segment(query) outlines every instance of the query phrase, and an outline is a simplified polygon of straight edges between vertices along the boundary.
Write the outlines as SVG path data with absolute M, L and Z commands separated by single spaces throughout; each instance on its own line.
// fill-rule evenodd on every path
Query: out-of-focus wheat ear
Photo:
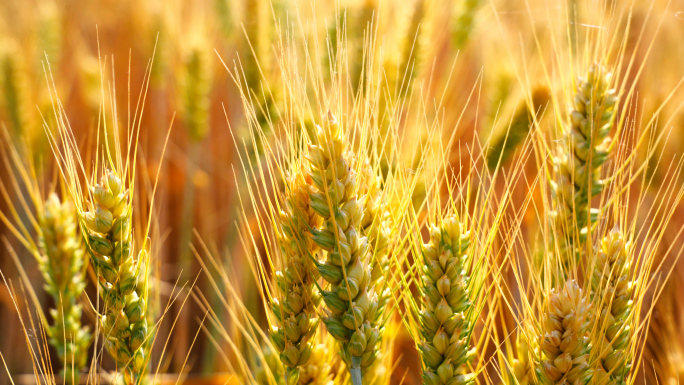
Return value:
M 380 334 L 380 328 L 372 324 L 379 310 L 378 297 L 371 283 L 372 271 L 368 240 L 363 234 L 363 218 L 366 210 L 363 204 L 365 198 L 357 196 L 358 186 L 354 163 L 355 155 L 348 147 L 348 133 L 330 112 L 324 127 L 316 126 L 316 144 L 309 146 L 309 176 L 313 184 L 310 205 L 323 222 L 320 226 L 311 230 L 314 242 L 324 251 L 325 260 L 318 265 L 318 270 L 324 280 L 330 285 L 329 290 L 320 291 L 325 304 L 323 322 L 327 330 L 341 345 L 340 355 L 348 367 L 354 384 L 359 385 L 362 381 L 362 374 L 377 358 L 377 344 Z
M 186 53 L 184 59 L 183 83 L 184 107 L 184 121 L 189 136 L 192 141 L 202 141 L 209 134 L 209 112 L 211 83 L 213 76 L 213 68 L 211 60 L 212 52 L 200 42 L 190 47 Z
M 61 202 L 55 193 L 51 193 L 43 207 L 43 212 L 39 213 L 40 225 L 40 245 L 43 256 L 39 261 L 39 267 L 45 280 L 45 290 L 52 296 L 56 307 L 50 310 L 53 321 L 47 328 L 50 343 L 57 352 L 63 368 L 62 374 L 68 383 L 78 384 L 80 380 L 80 372 L 86 367 L 88 359 L 88 351 L 92 338 L 88 327 L 81 324 L 82 307 L 78 300 L 86 286 L 86 281 L 84 275 L 85 249 L 78 230 L 77 216 L 74 207 L 69 201 Z
M 536 372 L 537 379 L 539 384 L 586 384 L 591 380 L 593 375 L 589 360 L 589 354 L 592 347 L 589 336 L 592 322 L 591 304 L 583 291 L 573 279 L 566 282 L 560 290 L 552 290 L 547 303 L 542 326 L 544 333 L 540 340 L 542 359 L 537 363 Z
M 468 284 L 469 278 L 464 271 L 470 245 L 470 233 L 455 215 L 443 219 L 439 224 L 430 226 L 430 241 L 421 248 L 422 255 L 418 257 L 424 260 L 422 275 L 422 292 L 420 316 L 421 328 L 421 340 L 419 348 L 424 365 L 423 376 L 424 383 L 431 385 L 454 384 L 465 384 L 472 381 L 472 376 L 466 373 L 467 364 L 477 351 L 469 348 L 472 328 L 467 314 L 473 311 L 469 295 Z
M 40 2 L 37 7 L 38 20 L 37 27 L 38 42 L 37 57 L 36 63 L 41 64 L 47 56 L 53 70 L 58 71 L 61 60 L 63 39 L 63 19 L 61 11 L 55 2 L 49 1 L 44 2 Z M 43 70 L 42 66 L 35 68 L 35 74 L 42 74 Z
M 601 242 L 596 253 L 596 264 L 591 279 L 592 292 L 597 309 L 598 320 L 594 336 L 592 356 L 597 358 L 597 363 L 594 380 L 596 384 L 624 384 L 632 367 L 631 356 L 631 343 L 633 335 L 629 322 L 633 307 L 632 298 L 632 289 L 633 283 L 630 277 L 631 242 L 627 241 L 620 230 L 614 228 Z
M 459 6 L 454 12 L 455 17 L 454 17 L 451 38 L 453 44 L 456 49 L 462 49 L 467 45 L 475 25 L 475 19 L 478 9 L 483 2 L 480 0 L 466 0 L 457 2 Z
M 559 248 L 566 265 L 571 265 L 573 260 L 577 260 L 577 255 L 583 251 L 586 238 L 598 216 L 598 211 L 590 207 L 592 197 L 600 195 L 604 188 L 605 182 L 601 178 L 601 167 L 609 155 L 609 146 L 611 141 L 608 135 L 614 121 L 616 104 L 618 99 L 615 90 L 611 88 L 611 73 L 598 63 L 590 67 L 585 78 L 580 78 L 576 86 L 566 129 L 554 161 L 555 180 L 550 183 L 555 200 L 553 215 Z
M 201 161 L 202 142 L 210 133 L 210 121 L 209 117 L 211 84 L 213 76 L 212 53 L 207 41 L 197 34 L 185 53 L 182 71 L 182 88 L 184 112 L 183 117 L 184 123 L 189 140 L 187 147 L 188 159 L 185 169 L 185 180 L 183 192 L 182 219 L 178 246 L 179 250 L 179 264 L 178 269 L 182 282 L 190 278 L 190 272 L 192 257 L 190 250 L 187 246 L 191 242 L 195 210 L 195 192 L 196 188 L 195 175 Z
M 263 0 L 246 0 L 244 6 L 245 21 L 244 28 L 244 33 L 249 41 L 245 41 L 240 54 L 240 58 L 247 88 L 253 90 L 258 90 L 263 74 L 269 73 L 271 61 L 270 58 L 270 42 L 273 33 L 270 2 Z
M 2 86 L 3 106 L 8 117 L 8 120 L 13 130 L 13 135 L 17 137 L 24 135 L 30 134 L 30 120 L 28 111 L 30 100 L 27 94 L 29 92 L 30 84 L 25 63 L 22 58 L 22 52 L 13 44 L 9 44 L 3 51 L 0 60 L 0 83 Z

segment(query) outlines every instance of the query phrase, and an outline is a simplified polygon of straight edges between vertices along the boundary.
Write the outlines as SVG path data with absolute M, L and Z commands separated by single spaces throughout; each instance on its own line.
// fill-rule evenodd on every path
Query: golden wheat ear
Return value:
M 571 101 L 572 109 L 569 115 L 569 122 L 554 161 L 554 170 L 558 180 L 550 182 L 555 201 L 555 208 L 552 214 L 555 224 L 560 252 L 566 266 L 575 266 L 578 260 L 577 255 L 584 253 L 587 237 L 598 217 L 598 210 L 591 208 L 591 198 L 600 195 L 606 183 L 601 178 L 601 167 L 610 155 L 611 141 L 608 136 L 615 118 L 615 111 L 618 99 L 615 89 L 611 88 L 611 73 L 601 65 L 593 64 L 587 72 L 586 77 L 580 78 Z
M 591 379 L 593 374 L 588 360 L 591 347 L 589 336 L 591 328 L 591 305 L 585 293 L 575 281 L 567 281 L 560 290 L 551 291 L 544 316 L 543 335 L 540 340 L 540 346 L 543 353 L 543 359 L 537 363 L 537 378 L 541 384 L 586 383 Z

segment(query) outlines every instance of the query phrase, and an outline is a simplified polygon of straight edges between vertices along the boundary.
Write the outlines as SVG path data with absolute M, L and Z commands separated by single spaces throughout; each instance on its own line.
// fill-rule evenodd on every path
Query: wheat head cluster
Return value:
M 405 1 L 167 0 L 81 2 L 72 0 L 10 0 L 0 3 L 0 338 L 1 384 L 295 384 L 560 385 L 678 384 L 684 373 L 684 261 L 679 260 L 684 248 L 683 70 L 684 2 L 672 0 L 409 0 Z

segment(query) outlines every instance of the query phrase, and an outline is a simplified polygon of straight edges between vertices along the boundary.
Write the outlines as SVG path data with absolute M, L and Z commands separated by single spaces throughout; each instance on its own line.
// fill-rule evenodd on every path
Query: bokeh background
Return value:
M 545 78 L 543 68 L 564 68 L 556 51 L 576 48 L 579 57 L 590 38 L 610 34 L 626 41 L 625 64 L 633 58 L 634 66 L 624 68 L 624 79 L 637 79 L 633 104 L 635 128 L 659 112 L 655 130 L 670 130 L 669 139 L 659 143 L 660 163 L 643 155 L 642 161 L 653 162 L 646 174 L 665 183 L 668 165 L 684 151 L 682 93 L 677 87 L 684 74 L 681 64 L 684 60 L 684 1 L 601 2 L 597 1 L 483 0 L 330 1 L 324 2 L 249 0 L 141 1 L 7 0 L 0 2 L 0 121 L 18 142 L 30 146 L 37 161 L 49 170 L 52 155 L 43 125 L 52 126 L 52 102 L 46 82 L 54 83 L 74 134 L 86 149 L 97 127 L 102 85 L 98 63 L 103 63 L 116 79 L 106 78 L 105 87 L 115 89 L 120 121 L 126 120 L 126 105 L 135 108 L 148 64 L 154 59 L 142 117 L 139 167 L 152 176 L 162 161 L 155 216 L 161 247 L 157 269 L 161 299 L 165 304 L 177 283 L 181 286 L 200 275 L 195 286 L 220 310 L 218 294 L 201 275 L 200 268 L 188 244 L 197 241 L 193 229 L 230 270 L 250 312 L 265 322 L 256 284 L 238 235 L 240 166 L 233 138 L 247 137 L 242 100 L 229 71 L 241 65 L 246 83 L 258 98 L 269 83 L 277 100 L 256 99 L 268 114 L 270 103 L 277 103 L 278 70 L 275 55 L 277 36 L 285 25 L 297 26 L 305 37 L 335 40 L 335 27 L 344 25 L 352 69 L 359 72 L 366 32 L 373 30 L 379 61 L 386 66 L 388 83 L 401 88 L 401 79 L 414 84 L 408 91 L 442 104 L 446 136 L 456 135 L 454 146 L 491 137 L 488 163 L 493 166 L 503 152 L 503 168 L 510 166 L 530 127 L 530 104 L 538 111 L 548 109 L 552 100 L 563 88 Z M 188 300 L 182 312 L 178 303 L 171 312 L 180 314 L 162 364 L 165 372 L 178 373 L 190 351 L 187 370 L 192 378 L 206 378 L 212 373 L 227 371 L 211 341 L 212 329 L 200 332 L 190 352 L 202 312 L 193 300 Z M 34 369 L 7 285 L 0 285 L 0 349 L 10 374 L 30 374 Z M 678 264 L 653 316 L 653 342 L 664 333 L 672 351 L 681 350 L 680 302 L 684 272 Z M 663 245 L 661 271 L 668 271 L 682 242 L 676 230 L 684 223 L 684 208 L 679 206 Z M 411 368 L 405 380 L 408 384 L 420 382 L 417 357 L 409 336 L 399 334 L 395 349 L 403 367 Z M 0 234 L 6 236 L 17 252 L 32 283 L 38 287 L 42 279 L 33 260 L 0 223 Z M 9 282 L 19 286 L 19 272 L 4 246 L 0 248 L 0 269 Z M 658 317 L 661 306 L 676 316 L 674 326 Z M 526 188 L 522 183 L 512 196 L 519 202 L 525 199 Z M 554 127 L 553 112 L 544 115 L 547 127 Z M 165 341 L 170 325 L 164 324 L 159 334 Z M 164 139 L 170 127 L 171 133 L 163 160 Z M 251 148 L 250 157 L 264 156 L 259 148 Z M 570 73 L 552 73 L 563 82 Z M 524 218 L 535 228 L 533 212 Z M 10 383 L 8 376 L 2 373 L 0 384 Z M 155 354 L 160 355 L 162 344 L 156 344 Z M 92 285 L 87 289 L 90 296 L 95 296 Z M 313 60 L 327 61 L 326 54 Z M 509 141 L 503 140 L 510 125 Z M 45 296 L 43 307 L 52 306 Z

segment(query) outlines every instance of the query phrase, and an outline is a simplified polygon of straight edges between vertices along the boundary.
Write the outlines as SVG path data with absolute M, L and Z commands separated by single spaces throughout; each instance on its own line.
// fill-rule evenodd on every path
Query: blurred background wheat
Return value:
M 684 341 L 682 337 L 684 262 L 678 260 L 684 246 L 682 189 L 684 44 L 684 2 L 677 0 L 620 1 L 450 0 L 300 2 L 281 0 L 157 0 L 135 1 L 7 0 L 0 3 L 0 124 L 2 131 L 0 251 L 0 349 L 4 368 L 0 383 L 63 383 L 63 361 L 44 333 L 64 299 L 45 288 L 43 207 L 48 199 L 76 200 L 83 220 L 101 204 L 85 197 L 96 185 L 120 193 L 105 180 L 106 168 L 113 169 L 129 192 L 135 254 L 148 276 L 136 270 L 139 294 L 121 301 L 126 318 L 148 323 L 150 355 L 135 368 L 149 367 L 150 381 L 182 381 L 202 383 L 282 383 L 299 366 L 299 383 L 352 382 L 343 365 L 354 366 L 352 342 L 341 348 L 332 339 L 329 298 L 310 298 L 302 310 L 320 332 L 296 334 L 310 350 L 309 367 L 280 360 L 276 328 L 286 323 L 273 301 L 302 283 L 289 282 L 284 293 L 276 271 L 288 272 L 288 250 L 281 251 L 288 224 L 275 219 L 282 210 L 296 217 L 291 189 L 330 194 L 316 183 L 317 154 L 306 143 L 325 149 L 331 134 L 352 151 L 341 169 L 356 169 L 343 183 L 368 201 L 358 235 L 369 243 L 368 291 L 386 312 L 368 320 L 368 309 L 353 330 L 368 321 L 361 353 L 378 338 L 374 365 L 363 363 L 363 383 L 560 383 L 546 363 L 569 370 L 542 346 L 550 328 L 544 320 L 562 296 L 584 295 L 598 315 L 616 290 L 632 303 L 587 334 L 587 342 L 629 356 L 628 375 L 616 379 L 617 371 L 588 380 L 565 376 L 566 383 L 677 383 L 684 372 Z M 438 301 L 420 302 L 440 276 L 424 278 L 422 250 L 436 244 L 442 221 L 458 221 L 471 238 L 458 265 L 470 300 L 449 307 L 468 318 L 457 330 L 469 356 L 440 371 L 442 360 L 426 362 L 420 308 L 436 311 Z M 569 110 L 581 110 L 576 99 L 585 90 L 586 106 L 596 101 L 605 130 L 588 141 L 596 174 L 589 187 L 578 187 L 576 163 L 557 154 L 579 150 L 579 123 Z M 80 263 L 73 269 L 86 292 L 78 298 L 78 320 L 97 336 L 101 323 L 96 312 L 107 302 L 98 291 L 98 270 Z M 126 364 L 101 350 L 103 338 L 94 338 L 80 382 L 137 381 L 134 377 L 96 377 Z M 311 217 L 312 239 L 295 240 L 321 255 L 334 252 L 336 246 L 321 246 L 320 234 L 332 228 L 330 214 Z M 585 199 L 586 210 L 559 209 L 558 196 L 571 197 L 583 188 L 593 191 Z M 629 343 L 619 348 L 602 337 L 615 322 L 627 326 Z M 602 93 L 616 95 L 609 109 L 583 85 L 606 75 Z M 606 369 L 606 353 L 588 353 L 586 372 Z M 619 233 L 630 239 L 619 252 L 607 244 Z M 341 283 L 325 274 L 321 258 L 319 285 Z M 324 132 L 335 118 L 345 130 L 334 134 Z M 577 187 L 566 195 L 561 178 Z M 441 320 L 429 337 L 443 334 Z M 68 160 L 80 155 L 84 169 Z M 614 269 L 630 290 L 615 282 Z M 344 305 L 356 323 L 354 305 Z M 309 277 L 310 293 L 319 293 Z

